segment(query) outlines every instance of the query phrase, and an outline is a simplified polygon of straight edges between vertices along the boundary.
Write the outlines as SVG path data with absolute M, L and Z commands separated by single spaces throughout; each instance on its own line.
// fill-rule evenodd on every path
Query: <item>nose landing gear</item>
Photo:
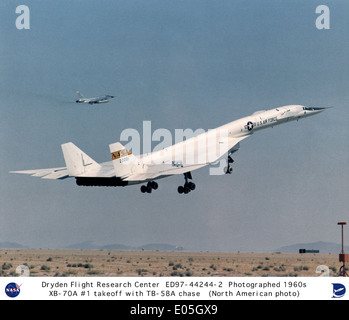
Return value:
M 178 189 L 178 193 L 183 194 L 187 194 L 191 191 L 194 191 L 196 187 L 195 183 L 191 182 L 193 181 L 189 181 L 187 180 L 190 179 L 192 180 L 192 177 L 191 172 L 186 172 L 188 173 L 184 173 L 184 176 L 185 182 L 184 186 L 179 186 Z
M 227 165 L 224 169 L 224 173 L 227 174 L 231 174 L 233 172 L 233 168 L 229 165 L 235 161 L 230 157 L 232 156 L 228 155 L 227 164 Z

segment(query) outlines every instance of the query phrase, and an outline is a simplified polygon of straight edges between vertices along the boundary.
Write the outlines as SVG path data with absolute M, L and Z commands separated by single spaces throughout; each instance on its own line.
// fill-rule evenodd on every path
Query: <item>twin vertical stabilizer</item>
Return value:
M 70 176 L 80 176 L 86 173 L 95 169 L 99 169 L 100 165 L 71 142 L 61 145 L 67 169 Z
M 125 177 L 131 175 L 131 174 L 136 172 L 138 167 L 138 162 L 136 157 L 119 142 L 114 143 L 109 145 L 111 154 L 111 156 L 116 176 L 117 177 Z

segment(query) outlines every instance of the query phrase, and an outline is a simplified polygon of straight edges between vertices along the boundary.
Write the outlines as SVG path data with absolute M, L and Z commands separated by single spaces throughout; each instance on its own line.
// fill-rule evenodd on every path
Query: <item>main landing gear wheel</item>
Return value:
M 191 191 L 194 191 L 196 187 L 195 183 L 187 180 L 192 178 L 191 172 L 186 172 L 188 173 L 184 173 L 185 182 L 184 186 L 179 186 L 178 189 L 178 193 L 181 194 L 187 194 Z
M 158 188 L 158 183 L 154 181 L 150 181 L 146 184 L 148 185 L 142 185 L 141 188 L 141 192 L 144 193 L 151 193 L 153 189 L 154 190 L 157 190 Z

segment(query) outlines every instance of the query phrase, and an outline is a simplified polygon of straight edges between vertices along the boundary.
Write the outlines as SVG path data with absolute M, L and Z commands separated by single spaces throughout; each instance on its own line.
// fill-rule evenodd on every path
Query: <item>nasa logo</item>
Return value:
M 20 286 L 22 285 L 17 285 L 17 284 L 13 282 L 8 284 L 7 285 L 5 288 L 5 292 L 8 297 L 13 298 L 17 297 L 19 295 L 20 291 Z
M 341 298 L 345 295 L 346 289 L 344 285 L 339 283 L 332 283 L 333 287 L 333 294 L 332 298 Z

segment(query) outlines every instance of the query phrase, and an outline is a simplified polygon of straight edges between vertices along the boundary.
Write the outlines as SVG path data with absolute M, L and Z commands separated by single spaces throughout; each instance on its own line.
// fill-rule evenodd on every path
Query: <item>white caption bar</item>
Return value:
M 214 277 L 210 278 L 198 277 L 183 278 L 179 277 L 166 277 L 162 278 L 156 277 L 139 278 L 133 277 L 117 277 L 113 278 L 101 277 L 94 277 L 90 278 L 84 277 L 14 277 L 14 278 L 0 278 L 0 300 L 14 299 L 23 300 L 102 300 L 110 299 L 119 300 L 225 300 L 283 300 L 287 299 L 296 300 L 312 300 L 316 299 L 323 300 L 347 300 L 349 296 L 349 278 L 329 277 L 302 277 L 298 278 L 282 277 L 272 278 L 256 277 L 252 278 L 240 277 L 235 278 L 225 277 Z

